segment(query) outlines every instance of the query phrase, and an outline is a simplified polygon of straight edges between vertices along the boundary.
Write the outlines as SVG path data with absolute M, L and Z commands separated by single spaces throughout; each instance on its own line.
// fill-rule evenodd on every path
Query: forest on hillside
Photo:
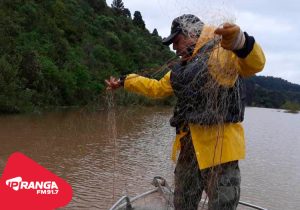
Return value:
M 1 0 L 0 5 L 0 89 L 0 113 L 8 113 L 31 112 L 42 110 L 48 107 L 75 106 L 81 106 L 91 104 L 101 104 L 105 87 L 104 80 L 111 75 L 118 76 L 133 72 L 154 75 L 158 78 L 164 73 L 159 67 L 170 59 L 176 57 L 169 47 L 162 45 L 159 33 L 155 28 L 151 33 L 146 27 L 141 12 L 137 11 L 131 12 L 121 0 L 114 0 L 112 5 L 108 6 L 105 0 Z M 258 76 L 246 79 L 247 93 L 247 105 L 252 106 L 275 108 L 295 107 L 300 110 L 300 85 L 294 84 L 279 78 Z M 117 103 L 122 104 L 157 104 L 157 103 L 139 96 L 119 91 L 117 95 Z M 171 97 L 166 100 L 158 102 L 158 104 L 174 104 L 175 99 Z
M 174 56 L 168 47 L 161 45 L 161 39 L 156 29 L 151 33 L 146 29 L 142 15 L 138 10 L 132 14 L 124 5 L 122 1 L 115 1 L 113 7 L 108 7 L 105 0 L 1 0 L 0 5 L 0 42 L 1 46 L 0 53 L 0 112 L 5 113 L 30 111 L 50 106 L 64 106 L 85 105 L 96 100 L 105 88 L 104 79 L 111 75 L 121 75 L 130 72 L 135 72 L 139 69 L 158 67 Z
M 295 111 L 300 110 L 300 85 L 291 83 L 283 79 L 270 76 L 255 76 L 249 78 L 245 80 L 246 85 L 247 97 L 247 105 L 252 106 L 272 108 L 281 108 L 290 110 Z

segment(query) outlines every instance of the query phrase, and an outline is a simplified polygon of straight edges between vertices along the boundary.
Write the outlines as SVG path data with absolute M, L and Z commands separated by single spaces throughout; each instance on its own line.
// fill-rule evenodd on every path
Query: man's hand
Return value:
M 243 48 L 245 41 L 245 36 L 242 30 L 240 30 L 240 27 L 234 24 L 228 23 L 224 23 L 223 28 L 217 28 L 214 33 L 222 36 L 221 46 L 225 49 L 230 50 L 238 50 Z
M 121 87 L 121 83 L 120 79 L 116 79 L 116 78 L 112 76 L 111 75 L 109 80 L 105 80 L 106 86 L 107 84 L 106 90 L 114 90 L 120 87 Z

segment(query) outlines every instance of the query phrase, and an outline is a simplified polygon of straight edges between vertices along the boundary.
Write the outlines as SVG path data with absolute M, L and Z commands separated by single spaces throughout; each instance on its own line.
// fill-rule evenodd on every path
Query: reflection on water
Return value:
M 0 117 L 0 143 L 0 168 L 2 172 L 9 154 L 19 150 L 50 170 L 68 181 L 73 187 L 73 199 L 68 206 L 62 209 L 107 209 L 123 194 L 134 196 L 151 188 L 150 182 L 154 176 L 159 175 L 165 177 L 172 185 L 174 165 L 170 159 L 170 155 L 174 133 L 168 122 L 172 112 L 170 108 L 136 107 L 114 109 L 92 113 L 80 110 L 75 111 L 51 113 L 40 115 L 28 115 L 6 116 Z M 299 136 L 300 114 L 290 114 L 270 109 L 247 108 L 244 125 L 246 129 L 247 145 L 247 160 L 241 161 L 242 179 L 242 199 L 270 209 L 297 209 L 300 202 L 300 169 L 299 162 L 300 140 Z

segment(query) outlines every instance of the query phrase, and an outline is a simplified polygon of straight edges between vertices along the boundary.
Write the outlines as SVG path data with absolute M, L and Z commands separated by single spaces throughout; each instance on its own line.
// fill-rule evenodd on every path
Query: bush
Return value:
M 10 64 L 7 60 L 6 56 L 2 56 L 0 59 L 0 87 L 1 91 L 0 96 L 0 113 L 13 113 L 17 112 L 30 111 L 33 109 L 33 105 L 31 103 L 32 91 L 28 89 L 24 89 L 22 86 L 21 81 L 18 77 L 18 70 L 16 65 Z
M 298 103 L 293 102 L 289 101 L 286 101 L 282 106 L 281 108 L 285 109 L 287 112 L 294 113 L 298 113 L 300 110 L 300 104 Z

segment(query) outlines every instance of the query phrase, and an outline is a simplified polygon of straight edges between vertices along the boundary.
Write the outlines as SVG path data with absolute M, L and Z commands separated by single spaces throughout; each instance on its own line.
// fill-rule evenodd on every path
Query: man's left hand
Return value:
M 237 25 L 230 23 L 224 23 L 222 28 L 217 28 L 214 33 L 222 36 L 221 46 L 225 49 L 230 50 L 238 50 L 243 48 L 245 41 L 245 36 L 242 30 L 239 29 L 241 28 Z

